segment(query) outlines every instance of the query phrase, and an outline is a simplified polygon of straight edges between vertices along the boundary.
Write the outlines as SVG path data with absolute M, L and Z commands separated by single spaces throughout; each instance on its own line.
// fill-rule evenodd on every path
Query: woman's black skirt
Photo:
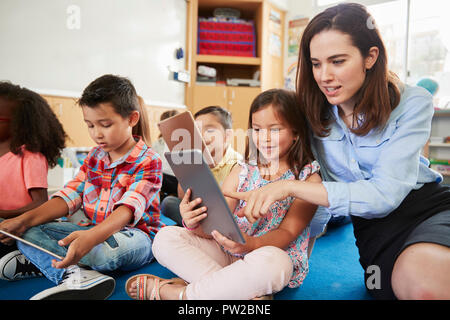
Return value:
M 429 183 L 417 190 L 411 191 L 398 208 L 384 218 L 368 219 L 352 216 L 355 237 L 360 256 L 360 262 L 365 272 L 365 286 L 375 299 L 396 299 L 391 286 L 391 276 L 395 262 L 400 253 L 408 246 L 420 242 L 434 243 L 450 247 L 450 188 L 436 183 Z

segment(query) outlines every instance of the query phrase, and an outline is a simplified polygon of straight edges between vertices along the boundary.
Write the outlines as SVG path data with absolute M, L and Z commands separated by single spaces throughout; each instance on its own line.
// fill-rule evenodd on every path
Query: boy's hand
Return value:
M 214 230 L 211 234 L 216 241 L 221 245 L 228 251 L 233 254 L 243 254 L 251 251 L 255 249 L 254 244 L 254 238 L 244 233 L 243 234 L 245 240 L 245 244 L 242 244 L 235 242 L 219 233 L 218 231 Z
M 187 189 L 187 190 L 180 204 L 180 213 L 185 224 L 187 228 L 191 229 L 197 227 L 201 220 L 207 217 L 207 208 L 204 206 L 195 210 L 193 209 L 201 203 L 201 198 L 197 198 L 190 202 L 191 189 Z
M 89 231 L 91 230 L 81 230 L 73 232 L 63 239 L 57 242 L 61 246 L 65 246 L 69 245 L 67 253 L 65 257 L 62 261 L 52 260 L 52 266 L 55 268 L 66 268 L 72 265 L 76 265 L 80 260 L 83 257 L 96 245 L 95 239 Z

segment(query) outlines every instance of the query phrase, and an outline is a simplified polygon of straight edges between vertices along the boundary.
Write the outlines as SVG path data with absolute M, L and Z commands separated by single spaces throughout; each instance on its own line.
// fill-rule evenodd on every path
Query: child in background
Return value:
M 166 196 L 173 195 L 177 196 L 177 189 L 178 181 L 175 176 L 170 166 L 164 156 L 164 152 L 169 152 L 169 148 L 162 137 L 161 133 L 158 138 L 152 145 L 152 149 L 160 155 L 162 163 L 163 180 L 160 195 L 160 200 L 163 201 Z M 162 113 L 160 117 L 160 121 L 167 119 L 176 115 L 179 113 L 177 110 L 170 110 Z
M 216 164 L 211 170 L 218 184 L 221 185 L 230 172 L 237 161 L 242 159 L 242 155 L 232 148 L 231 143 L 233 137 L 232 124 L 232 118 L 230 113 L 226 110 L 217 106 L 209 106 L 200 110 L 194 114 L 194 118 L 202 134 L 202 137 Z M 161 206 L 161 213 L 175 221 L 178 226 L 182 226 L 182 220 L 179 207 L 184 194 L 180 185 L 178 185 L 178 197 L 170 196 L 163 200 Z
M 159 219 L 159 192 L 161 185 L 161 161 L 158 155 L 143 142 L 145 131 L 142 120 L 146 117 L 145 110 L 141 109 L 134 86 L 128 79 L 112 75 L 105 75 L 88 84 L 79 101 L 91 138 L 99 145 L 91 150 L 75 178 L 43 205 L 16 218 L 7 220 L 0 224 L 0 228 L 16 234 L 65 258 L 61 261 L 55 261 L 51 256 L 18 242 L 18 247 L 25 257 L 38 267 L 46 277 L 57 285 L 36 295 L 31 299 L 105 299 L 113 292 L 115 285 L 114 279 L 97 271 L 128 270 L 136 269 L 150 262 L 153 258 L 151 247 L 154 236 L 162 226 Z M 76 212 L 81 206 L 90 223 L 82 226 L 67 222 L 49 222 L 55 219 Z M 0 259 L 0 267 L 5 270 L 16 263 Z M 79 262 L 93 269 L 89 270 L 73 266 Z
M 200 223 L 213 208 L 197 207 L 202 202 L 199 198 L 190 200 L 191 191 L 187 190 L 179 208 L 186 228 L 174 226 L 165 227 L 155 238 L 153 246 L 154 255 L 160 264 L 166 267 L 190 284 L 186 284 L 177 279 L 163 280 L 151 275 L 138 275 L 129 279 L 126 285 L 127 293 L 134 299 L 150 298 L 177 299 L 251 299 L 280 291 L 286 286 L 297 287 L 302 283 L 308 271 L 307 251 L 309 234 L 309 224 L 318 206 L 289 197 L 274 204 L 265 218 L 257 220 L 235 217 L 246 241 L 245 245 L 236 243 L 215 231 L 210 235 L 204 233 Z M 249 123 L 252 132 L 246 154 L 246 162 L 239 161 L 221 187 L 225 194 L 231 191 L 249 191 L 279 180 L 305 180 L 313 182 L 320 182 L 318 162 L 312 160 L 312 154 L 308 143 L 307 126 L 304 115 L 298 107 L 294 92 L 275 89 L 261 93 L 253 102 L 250 110 Z M 246 203 L 226 197 L 229 207 L 233 209 L 235 215 L 245 209 Z
M 47 189 L 47 183 L 48 165 L 55 166 L 65 144 L 66 135 L 61 124 L 46 101 L 41 96 L 34 92 L 8 82 L 0 82 L 0 221 L 15 217 L 27 211 L 37 207 L 48 200 Z M 21 254 L 10 240 L 8 245 L 0 243 L 0 257 L 7 255 L 14 256 Z M 27 264 L 19 276 L 26 277 L 37 270 L 33 265 Z

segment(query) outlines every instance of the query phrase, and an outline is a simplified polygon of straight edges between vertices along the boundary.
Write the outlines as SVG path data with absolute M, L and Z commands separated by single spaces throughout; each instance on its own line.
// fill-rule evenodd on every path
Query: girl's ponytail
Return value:
M 133 127 L 133 132 L 132 130 L 133 135 L 137 135 L 141 137 L 146 144 L 149 145 L 151 144 L 151 138 L 148 118 L 148 114 L 146 108 L 145 103 L 142 97 L 141 96 L 137 96 L 138 100 L 139 110 L 138 110 L 140 114 L 139 122 Z

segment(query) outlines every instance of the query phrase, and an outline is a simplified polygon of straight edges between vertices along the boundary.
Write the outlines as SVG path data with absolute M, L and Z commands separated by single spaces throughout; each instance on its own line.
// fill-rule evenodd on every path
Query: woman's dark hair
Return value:
M 290 168 L 294 169 L 297 178 L 300 171 L 305 165 L 314 160 L 309 142 L 308 129 L 305 115 L 302 108 L 299 108 L 295 92 L 282 89 L 270 89 L 259 94 L 252 102 L 249 113 L 248 129 L 252 129 L 252 115 L 256 112 L 271 105 L 278 116 L 285 121 L 293 132 L 296 138 L 289 151 L 288 158 L 288 163 Z M 247 137 L 247 142 L 245 154 L 246 161 L 252 161 L 256 159 L 259 165 L 266 165 L 263 159 L 251 138 Z
M 211 114 L 215 116 L 225 130 L 230 129 L 232 129 L 232 117 L 230 112 L 223 108 L 218 106 L 209 106 L 197 111 L 194 115 L 195 120 L 198 116 L 207 114 Z
M 354 46 L 357 47 L 363 58 L 367 57 L 371 47 L 376 47 L 380 50 L 377 60 L 371 69 L 366 71 L 366 79 L 356 95 L 356 103 L 352 117 L 362 114 L 363 120 L 358 127 L 349 129 L 357 135 L 365 135 L 374 128 L 380 129 L 384 127 L 392 111 L 398 104 L 400 100 L 400 92 L 397 85 L 399 81 L 396 75 L 388 70 L 386 50 L 374 20 L 363 5 L 352 3 L 342 3 L 327 9 L 313 18 L 308 24 L 304 31 L 300 42 L 300 46 L 297 75 L 297 92 L 300 105 L 304 106 L 307 117 L 312 130 L 317 136 L 326 136 L 329 132 L 329 124 L 334 120 L 329 117 L 330 110 L 328 101 L 325 96 L 320 90 L 314 78 L 310 53 L 310 43 L 313 37 L 323 31 L 334 30 L 349 35 Z
M 78 101 L 79 106 L 86 106 L 91 108 L 95 108 L 102 103 L 111 103 L 115 111 L 124 118 L 130 116 L 133 111 L 138 111 L 140 114 L 139 122 L 133 128 L 132 133 L 141 137 L 146 144 L 150 144 L 150 131 L 148 123 L 148 117 L 143 99 L 138 96 L 134 87 L 130 80 L 124 77 L 108 74 L 106 74 L 92 81 L 84 90 L 81 97 Z
M 0 97 L 14 103 L 10 125 L 11 135 L 10 151 L 15 154 L 21 154 L 21 147 L 24 146 L 29 152 L 38 152 L 44 155 L 50 167 L 54 167 L 57 163 L 57 160 L 60 156 L 62 150 L 65 146 L 66 134 L 61 124 L 45 99 L 38 94 L 30 90 L 8 82 L 0 82 Z

